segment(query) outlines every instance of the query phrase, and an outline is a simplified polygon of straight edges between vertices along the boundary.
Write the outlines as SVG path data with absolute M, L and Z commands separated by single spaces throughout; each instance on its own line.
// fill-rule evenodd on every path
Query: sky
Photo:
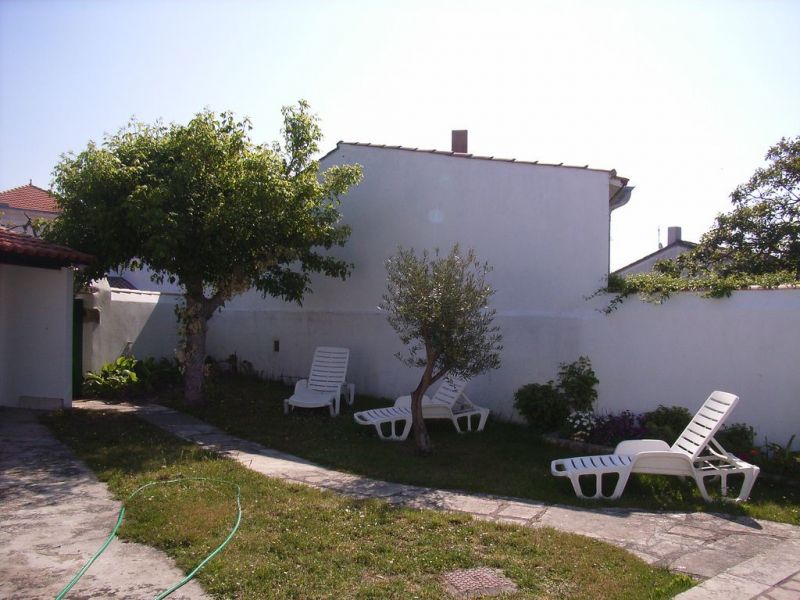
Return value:
M 229 110 L 252 119 L 254 142 L 269 142 L 280 137 L 280 108 L 306 98 L 322 121 L 324 153 L 341 140 L 449 150 L 451 129 L 468 129 L 470 153 L 614 169 L 636 188 L 629 203 L 611 214 L 611 268 L 617 268 L 656 250 L 669 225 L 683 227 L 683 238 L 696 242 L 718 213 L 730 210 L 729 193 L 762 165 L 767 149 L 782 137 L 800 136 L 800 0 L 589 1 L 317 1 L 146 1 L 0 0 L 0 190 L 32 182 L 47 189 L 58 158 L 123 127 L 131 117 L 144 121 L 186 122 L 201 109 Z

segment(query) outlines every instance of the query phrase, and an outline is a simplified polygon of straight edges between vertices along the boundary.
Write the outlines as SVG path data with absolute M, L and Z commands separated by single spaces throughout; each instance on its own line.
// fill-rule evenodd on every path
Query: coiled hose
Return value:
M 55 600 L 62 600 L 115 538 L 118 530 L 123 520 L 125 512 L 125 504 L 142 491 L 152 486 L 191 481 L 205 481 L 225 484 L 234 487 L 236 492 L 237 515 L 235 524 L 226 538 L 221 544 L 201 561 L 192 571 L 176 584 L 156 596 L 153 600 L 162 600 L 187 583 L 213 558 L 226 546 L 235 534 L 241 522 L 242 514 L 240 495 L 241 493 L 240 486 L 230 481 L 210 478 L 187 477 L 161 481 L 153 481 L 141 486 L 131 493 L 123 503 L 118 515 L 117 521 L 109 536 L 98 550 L 76 574 L 63 590 L 57 595 Z

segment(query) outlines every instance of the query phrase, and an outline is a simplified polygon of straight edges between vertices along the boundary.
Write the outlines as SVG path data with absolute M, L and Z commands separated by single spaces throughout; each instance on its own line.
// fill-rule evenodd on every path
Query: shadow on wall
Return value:
M 138 358 L 173 358 L 178 344 L 177 322 L 175 308 L 182 298 L 177 294 L 111 288 L 105 280 L 93 283 L 92 290 L 78 295 L 84 300 L 82 371 L 96 371 L 126 352 Z

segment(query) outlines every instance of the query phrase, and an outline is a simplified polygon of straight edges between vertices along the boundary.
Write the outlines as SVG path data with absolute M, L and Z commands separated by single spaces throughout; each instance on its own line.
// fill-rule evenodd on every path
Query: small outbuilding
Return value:
M 73 269 L 89 264 L 94 260 L 92 256 L 64 246 L 53 244 L 37 238 L 0 228 L 0 406 L 52 409 L 71 407 L 73 374 Z

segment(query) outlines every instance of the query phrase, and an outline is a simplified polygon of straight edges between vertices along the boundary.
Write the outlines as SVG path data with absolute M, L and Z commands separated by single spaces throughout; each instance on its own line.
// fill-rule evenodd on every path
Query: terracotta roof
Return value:
M 74 250 L 65 246 L 54 244 L 28 235 L 16 233 L 0 227 L 0 263 L 18 264 L 50 268 L 72 265 L 86 265 L 94 261 L 94 257 L 88 254 Z
M 29 184 L 7 190 L 0 193 L 0 208 L 10 208 L 35 211 L 57 213 L 61 212 L 57 205 L 55 197 L 45 190 L 36 186 Z
M 334 149 L 324 155 L 321 159 L 326 157 L 339 148 L 340 145 L 346 145 L 386 149 L 407 151 L 449 156 L 478 160 L 486 160 L 527 165 L 533 165 L 553 167 L 558 167 L 603 172 L 607 173 L 612 177 L 618 177 L 616 170 L 612 169 L 603 169 L 591 168 L 587 165 L 580 166 L 576 165 L 566 165 L 563 163 L 550 163 L 535 161 L 518 160 L 513 158 L 504 158 L 492 156 L 475 155 L 470 153 L 461 153 L 431 149 L 424 149 L 408 147 L 398 145 L 394 146 L 368 143 L 339 141 Z M 619 177 L 623 181 L 623 185 L 627 185 L 629 180 L 627 178 Z

